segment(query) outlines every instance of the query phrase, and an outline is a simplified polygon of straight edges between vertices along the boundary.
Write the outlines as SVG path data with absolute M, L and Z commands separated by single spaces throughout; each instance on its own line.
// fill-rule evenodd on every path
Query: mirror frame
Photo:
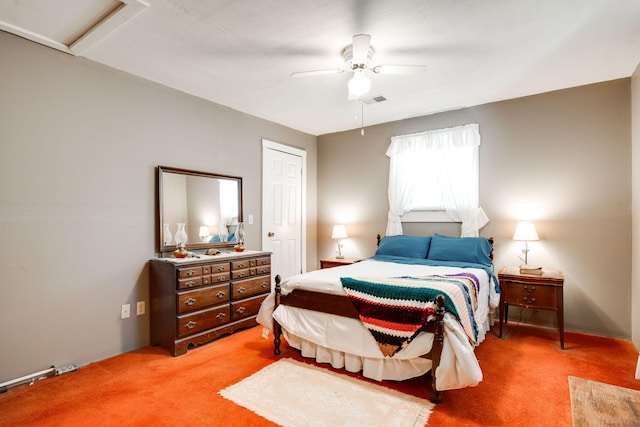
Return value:
M 238 183 L 238 222 L 243 222 L 243 198 L 242 177 L 205 172 L 165 166 L 158 166 L 156 180 L 156 234 L 157 246 L 160 252 L 173 252 L 178 246 L 174 245 L 165 246 L 163 237 L 163 219 L 164 215 L 163 208 L 163 190 L 162 181 L 163 173 L 172 173 L 210 178 L 234 180 Z M 233 247 L 237 242 L 193 243 L 186 242 L 185 250 L 209 249 L 210 248 Z

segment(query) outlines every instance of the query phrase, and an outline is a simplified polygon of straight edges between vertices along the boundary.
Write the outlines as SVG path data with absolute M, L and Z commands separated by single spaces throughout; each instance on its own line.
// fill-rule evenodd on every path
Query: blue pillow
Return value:
M 492 250 L 492 246 L 488 239 L 484 237 L 452 237 L 435 234 L 432 238 L 427 259 L 431 260 L 448 261 L 467 262 L 492 266 L 491 254 Z
M 376 252 L 376 255 L 387 255 L 414 258 L 425 259 L 429 250 L 431 239 L 429 236 L 418 236 L 394 235 L 392 236 L 385 236 L 380 242 L 380 244 Z

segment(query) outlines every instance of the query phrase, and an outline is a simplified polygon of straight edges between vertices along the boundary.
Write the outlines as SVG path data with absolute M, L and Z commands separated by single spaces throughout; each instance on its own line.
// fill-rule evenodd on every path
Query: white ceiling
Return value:
M 371 34 L 375 64 L 427 65 L 427 72 L 414 75 L 370 75 L 373 87 L 367 97 L 383 95 L 388 101 L 364 106 L 364 126 L 630 76 L 640 62 L 640 0 L 194 0 L 1 0 L 0 5 L 0 28 L 71 54 L 77 55 L 246 113 L 316 135 L 361 127 L 360 103 L 347 100 L 347 83 L 351 73 L 293 78 L 291 72 L 342 67 L 342 49 L 351 43 L 354 34 Z

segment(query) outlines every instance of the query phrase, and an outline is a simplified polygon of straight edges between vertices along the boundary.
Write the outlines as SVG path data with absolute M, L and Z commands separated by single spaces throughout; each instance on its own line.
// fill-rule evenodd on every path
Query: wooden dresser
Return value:
M 270 252 L 248 251 L 240 254 L 225 254 L 204 259 L 191 258 L 179 261 L 172 258 L 151 260 L 150 309 L 151 344 L 164 346 L 175 356 L 185 354 L 188 349 L 211 341 L 219 337 L 257 324 L 255 319 L 261 303 L 271 289 L 271 259 Z

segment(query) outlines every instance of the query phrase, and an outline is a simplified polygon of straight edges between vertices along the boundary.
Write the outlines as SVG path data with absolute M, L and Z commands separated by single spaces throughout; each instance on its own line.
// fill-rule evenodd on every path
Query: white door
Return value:
M 302 272 L 306 270 L 305 255 L 306 251 L 305 244 L 305 186 L 306 152 L 287 146 L 269 141 L 263 139 L 263 165 L 262 246 L 263 250 L 272 252 L 272 258 L 271 271 L 273 280 L 277 274 L 283 279 Z

